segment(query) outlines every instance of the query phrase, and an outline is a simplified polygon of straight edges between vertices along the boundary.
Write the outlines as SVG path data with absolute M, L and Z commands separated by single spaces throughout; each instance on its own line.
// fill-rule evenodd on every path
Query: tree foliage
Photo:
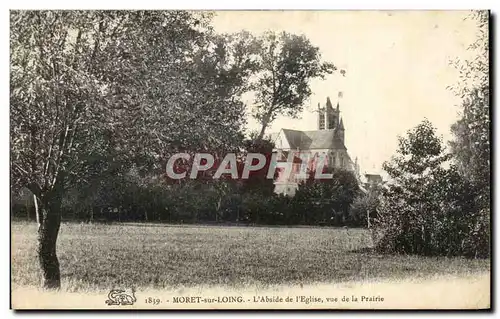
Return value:
M 61 205 L 70 190 L 84 189 L 88 184 L 91 198 L 101 190 L 109 189 L 110 176 L 117 176 L 116 181 L 125 180 L 129 170 L 136 167 L 139 176 L 160 174 L 170 154 L 183 150 L 191 152 L 209 149 L 213 151 L 236 149 L 241 145 L 244 107 L 240 95 L 251 65 L 226 57 L 238 49 L 236 44 L 230 51 L 219 50 L 228 41 L 214 34 L 209 25 L 210 15 L 183 11 L 11 11 L 11 94 L 10 99 L 11 117 L 11 175 L 13 188 L 27 187 L 35 196 L 38 209 L 39 223 L 39 254 L 43 283 L 46 288 L 57 288 L 60 284 L 59 265 L 55 250 L 61 215 Z
M 490 141 L 491 127 L 490 115 L 489 56 L 489 11 L 475 11 L 468 17 L 477 23 L 477 34 L 476 41 L 469 46 L 469 50 L 473 55 L 474 59 L 457 60 L 453 63 L 460 73 L 460 83 L 454 87 L 455 93 L 462 99 L 461 110 L 461 117 L 452 127 L 455 138 L 451 143 L 452 152 L 461 173 L 481 191 L 477 200 L 481 202 L 482 209 L 489 212 L 490 194 L 490 176 L 491 156 L 490 151 L 491 145 Z
M 256 94 L 254 116 L 262 126 L 258 138 L 262 138 L 268 125 L 279 115 L 284 115 L 295 117 L 302 111 L 304 102 L 311 96 L 310 80 L 317 78 L 323 78 L 337 69 L 331 62 L 322 62 L 319 48 L 314 46 L 305 36 L 292 34 L 285 32 L 278 33 L 274 32 L 267 32 L 262 36 L 256 39 L 257 55 L 256 59 L 258 70 L 255 75 L 256 79 L 252 88 Z
M 477 190 L 461 175 L 456 166 L 450 162 L 450 155 L 445 152 L 442 142 L 435 134 L 435 128 L 426 120 L 407 133 L 406 137 L 401 137 L 396 155 L 388 162 L 383 164 L 391 179 L 383 194 L 375 223 L 374 235 L 377 247 L 380 251 L 412 254 L 433 255 L 463 255 L 472 257 L 487 256 L 489 243 L 488 236 L 484 231 L 482 216 L 478 212 L 475 200 Z
M 349 222 L 349 211 L 352 203 L 359 193 L 359 187 L 357 179 L 353 173 L 342 169 L 337 169 L 325 168 L 324 173 L 332 173 L 332 179 L 314 179 L 315 172 L 311 172 L 308 179 L 304 182 L 300 184 L 298 189 L 292 200 L 295 204 L 295 210 L 303 214 L 304 223 L 316 223 L 320 221 L 326 222 L 338 225 L 343 225 Z

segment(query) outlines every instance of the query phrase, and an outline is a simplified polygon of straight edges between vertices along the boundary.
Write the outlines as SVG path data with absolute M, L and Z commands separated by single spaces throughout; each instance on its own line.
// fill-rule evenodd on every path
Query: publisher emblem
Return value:
M 108 300 L 106 300 L 106 304 L 110 306 L 115 305 L 133 305 L 137 300 L 135 296 L 135 290 L 136 289 L 132 288 L 129 294 L 126 290 L 118 289 L 112 289 L 108 294 Z

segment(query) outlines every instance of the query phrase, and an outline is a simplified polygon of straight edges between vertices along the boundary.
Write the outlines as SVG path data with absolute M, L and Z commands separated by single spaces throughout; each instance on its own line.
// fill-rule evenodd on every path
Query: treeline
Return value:
M 207 182 L 206 180 L 186 180 L 176 183 L 170 183 L 163 179 L 140 176 L 135 169 L 125 175 L 113 177 L 94 185 L 69 191 L 62 201 L 61 212 L 63 220 L 98 223 L 127 222 L 149 222 L 195 224 L 200 223 L 277 225 L 362 226 L 366 225 L 366 216 L 354 215 L 351 206 L 355 198 L 361 194 L 356 179 L 352 173 L 340 170 L 335 171 L 333 180 L 310 180 L 300 186 L 294 197 L 273 193 L 273 180 L 260 179 L 259 174 L 251 175 L 249 180 L 234 180 L 226 179 Z M 35 220 L 34 207 L 29 195 L 27 203 L 13 201 L 12 214 L 17 218 Z

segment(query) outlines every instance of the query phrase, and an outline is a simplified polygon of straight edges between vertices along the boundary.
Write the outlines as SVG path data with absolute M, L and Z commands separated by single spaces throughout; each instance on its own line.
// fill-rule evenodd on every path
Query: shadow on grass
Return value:
M 370 254 L 368 255 L 378 254 L 374 247 L 362 247 L 360 248 L 354 249 L 347 251 L 348 253 L 357 254 Z

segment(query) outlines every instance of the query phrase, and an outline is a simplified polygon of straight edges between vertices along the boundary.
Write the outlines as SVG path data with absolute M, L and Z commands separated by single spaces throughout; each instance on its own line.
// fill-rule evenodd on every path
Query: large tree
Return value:
M 61 219 L 60 208 L 63 195 L 67 186 L 106 168 L 108 158 L 112 156 L 113 142 L 109 137 L 112 132 L 113 116 L 104 97 L 109 89 L 105 80 L 100 76 L 101 62 L 112 57 L 102 57 L 103 38 L 120 24 L 110 15 L 89 14 L 84 12 L 12 11 L 11 16 L 11 94 L 10 99 L 11 113 L 11 164 L 12 186 L 26 186 L 34 195 L 38 226 L 38 255 L 42 273 L 42 286 L 46 288 L 58 288 L 60 284 L 59 264 L 56 253 L 56 243 Z
M 37 203 L 38 229 L 38 254 L 42 275 L 42 287 L 49 288 L 60 288 L 60 273 L 56 250 L 56 243 L 61 221 L 61 202 L 67 191 L 95 178 L 105 179 L 108 174 L 124 173 L 134 165 L 140 174 L 162 172 L 169 155 L 182 150 L 236 149 L 242 139 L 242 115 L 244 107 L 238 96 L 238 86 L 246 81 L 236 79 L 246 76 L 243 66 L 224 61 L 223 54 L 216 52 L 217 39 L 208 24 L 210 16 L 182 11 L 11 11 L 11 175 L 13 188 L 26 187 L 33 193 Z
M 260 122 L 261 129 L 257 139 L 262 139 L 266 129 L 275 119 L 279 115 L 284 115 L 295 117 L 302 111 L 304 102 L 311 96 L 310 81 L 315 78 L 323 78 L 337 69 L 332 63 L 322 62 L 319 48 L 315 46 L 303 35 L 296 35 L 285 32 L 278 33 L 268 32 L 256 39 L 258 54 L 259 71 L 255 75 L 256 79 L 253 89 L 256 95 L 255 102 L 254 117 Z

